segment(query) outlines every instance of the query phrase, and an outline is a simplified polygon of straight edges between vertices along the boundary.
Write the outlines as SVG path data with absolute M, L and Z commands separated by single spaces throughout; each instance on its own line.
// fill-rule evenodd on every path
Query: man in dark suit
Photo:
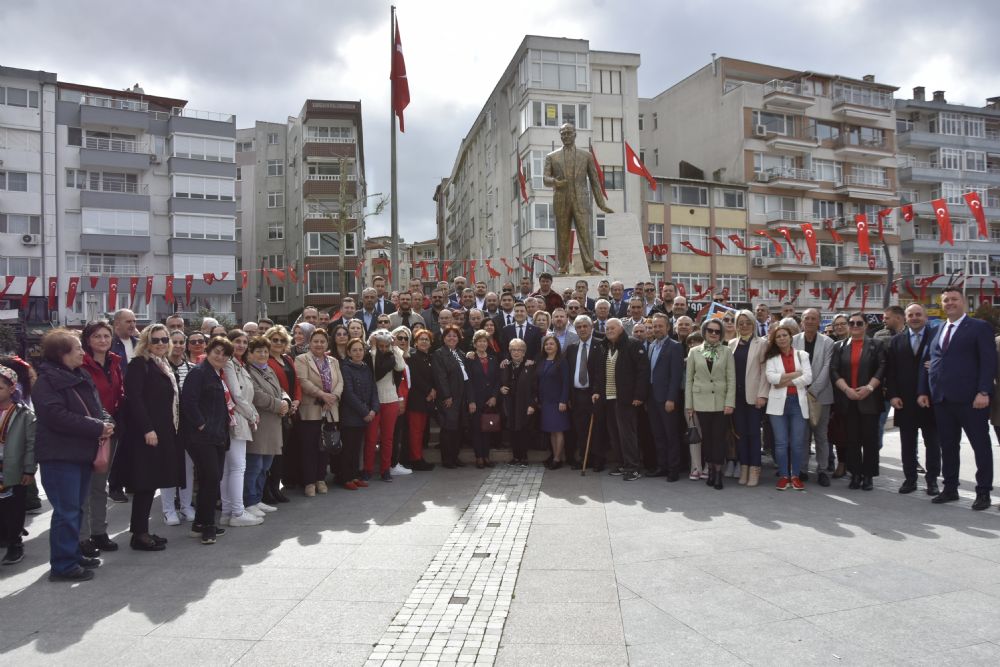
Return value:
M 989 408 L 997 371 L 997 356 L 992 327 L 989 323 L 966 316 L 963 294 L 956 287 L 946 287 L 941 296 L 942 309 L 947 317 L 930 344 L 929 368 L 921 368 L 918 403 L 922 407 L 933 406 L 940 440 L 943 468 L 943 490 L 931 502 L 942 503 L 958 500 L 961 434 L 963 430 L 971 443 L 976 462 L 976 499 L 972 506 L 973 510 L 984 510 L 990 506 L 990 491 L 993 479 L 993 466 L 989 428 Z
M 135 313 L 128 309 L 120 309 L 113 314 L 112 325 L 114 333 L 112 342 L 111 351 L 119 355 L 123 378 L 129 362 L 134 356 L 134 351 L 138 341 L 138 333 Z M 124 490 L 125 484 L 123 480 L 126 476 L 128 468 L 128 458 L 125 450 L 121 449 L 113 462 L 108 477 L 108 495 L 115 503 L 122 503 L 129 502 Z M 124 423 L 117 430 L 116 436 L 120 443 L 124 430 Z
M 499 299 L 500 308 L 494 318 L 495 327 L 498 332 L 502 330 L 506 326 L 513 323 L 513 312 L 515 301 L 513 294 L 509 292 L 504 292 Z
M 376 311 L 377 293 L 376 289 L 371 287 L 362 290 L 362 309 L 356 313 L 356 319 L 361 320 L 365 327 L 366 336 L 377 328 L 377 322 L 378 314 Z
M 625 290 L 624 284 L 620 281 L 614 281 L 610 287 L 611 292 L 610 307 L 610 312 L 609 317 L 614 318 L 623 318 L 627 317 L 628 311 L 628 299 L 626 299 L 624 294 Z
M 665 476 L 668 483 L 679 480 L 680 459 L 679 420 L 681 412 L 681 395 L 683 390 L 684 356 L 681 345 L 668 337 L 668 320 L 666 314 L 658 313 L 653 316 L 654 341 L 650 345 L 648 354 L 650 370 L 650 400 L 646 406 L 656 448 L 657 470 L 650 476 Z
M 575 291 L 580 302 L 581 308 L 587 312 L 593 312 L 596 301 L 595 299 L 589 296 L 589 284 L 587 280 L 581 279 L 576 281 L 575 286 Z
M 387 286 L 386 279 L 382 276 L 375 276 L 372 282 L 372 284 L 376 291 L 375 310 L 376 313 L 389 315 L 396 311 L 396 307 L 391 300 L 386 290 Z
M 433 290 L 431 296 L 431 306 L 422 312 L 422 317 L 426 326 L 431 332 L 436 339 L 440 339 L 441 329 L 439 322 L 439 315 L 446 307 L 446 290 L 439 287 Z
M 643 346 L 637 341 L 628 337 L 620 320 L 613 318 L 608 320 L 606 329 L 607 337 L 604 346 L 605 364 L 599 364 L 599 374 L 596 393 L 605 410 L 609 443 L 618 454 L 622 462 L 621 467 L 611 471 L 611 475 L 622 475 L 625 481 L 635 481 L 641 477 L 639 448 L 637 436 L 637 408 L 645 402 L 649 391 L 649 370 L 648 359 Z M 607 375 L 607 362 L 613 362 L 613 376 Z
M 333 338 L 332 333 L 334 328 L 339 325 L 346 326 L 348 322 L 356 317 L 356 303 L 352 297 L 344 297 L 341 302 L 340 311 L 340 317 L 331 321 L 327 328 L 332 345 Z
M 527 311 L 523 303 L 517 303 L 514 307 L 514 322 L 504 327 L 501 333 L 502 350 L 505 358 L 509 358 L 509 342 L 515 338 L 524 340 L 526 345 L 526 359 L 535 360 L 541 350 L 541 340 L 544 333 L 527 320 Z
M 594 331 L 594 337 L 601 341 L 605 340 L 607 323 L 611 317 L 610 312 L 611 307 L 609 301 L 599 298 L 595 305 L 595 317 L 593 321 Z
M 934 497 L 939 492 L 937 480 L 941 467 L 941 453 L 933 408 L 918 406 L 917 400 L 920 371 L 929 357 L 930 342 L 936 332 L 928 325 L 924 307 L 915 303 L 905 309 L 905 327 L 889 340 L 886 394 L 894 411 L 894 422 L 900 429 L 903 468 L 905 480 L 898 492 L 905 494 L 911 493 L 917 489 L 917 441 L 918 431 L 922 431 L 926 453 L 926 493 Z
M 601 343 L 593 337 L 593 324 L 589 316 L 581 315 L 575 319 L 574 327 L 580 341 L 566 346 L 565 360 L 569 365 L 573 385 L 570 394 L 570 407 L 577 447 L 575 459 L 570 459 L 573 469 L 582 468 L 589 433 L 590 439 L 590 450 L 588 462 L 596 473 L 604 469 L 606 458 L 605 416 L 603 411 L 596 406 L 592 396 L 597 393 L 596 382 L 601 373 L 600 369 L 604 362 Z M 593 417 L 593 426 L 591 429 L 591 417 Z

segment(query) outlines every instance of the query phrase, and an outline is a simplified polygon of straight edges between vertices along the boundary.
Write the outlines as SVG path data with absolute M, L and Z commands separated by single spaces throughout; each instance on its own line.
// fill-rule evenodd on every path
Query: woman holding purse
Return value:
M 304 396 L 299 410 L 299 438 L 302 478 L 305 496 L 312 497 L 317 493 L 324 494 L 329 491 L 325 481 L 328 456 L 322 448 L 322 430 L 324 421 L 339 422 L 339 404 L 344 386 L 339 362 L 328 353 L 329 345 L 328 335 L 325 329 L 317 329 L 312 332 L 308 341 L 308 351 L 295 358 L 295 371 Z
M 765 355 L 765 374 L 770 387 L 767 400 L 767 411 L 774 435 L 775 461 L 778 469 L 779 479 L 776 486 L 777 490 L 786 490 L 789 485 L 796 490 L 804 491 L 805 487 L 798 474 L 802 467 L 806 442 L 806 420 L 808 416 L 808 404 L 807 389 L 812 380 L 811 364 L 807 352 L 793 349 L 792 344 L 793 331 L 790 327 L 780 324 L 770 329 L 768 346 Z
M 486 331 L 480 330 L 473 335 L 473 357 L 467 364 L 469 379 L 468 409 L 472 423 L 473 441 L 477 468 L 493 467 L 490 457 L 489 446 L 491 432 L 484 430 L 483 417 L 493 412 L 493 418 L 499 427 L 498 400 L 500 396 L 500 371 L 498 363 L 494 357 L 489 354 L 489 335 Z

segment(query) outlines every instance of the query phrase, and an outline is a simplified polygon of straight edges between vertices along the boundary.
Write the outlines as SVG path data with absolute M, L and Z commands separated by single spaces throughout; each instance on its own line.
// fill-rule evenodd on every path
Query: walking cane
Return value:
M 581 469 L 581 476 L 586 476 L 586 471 L 591 441 L 592 432 L 594 421 L 594 415 L 592 414 L 590 419 L 583 463 Z

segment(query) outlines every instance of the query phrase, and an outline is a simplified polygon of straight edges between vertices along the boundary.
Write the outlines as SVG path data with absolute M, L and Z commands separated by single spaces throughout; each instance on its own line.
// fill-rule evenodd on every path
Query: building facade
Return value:
M 525 259 L 538 271 L 553 270 L 551 256 L 555 254 L 555 221 L 552 190 L 543 184 L 544 155 L 560 147 L 559 125 L 569 122 L 577 127 L 576 147 L 586 152 L 591 145 L 603 170 L 611 209 L 639 213 L 641 198 L 638 177 L 625 177 L 623 141 L 638 146 L 637 72 L 640 62 L 639 55 L 591 50 L 588 41 L 526 35 L 460 146 L 450 176 L 437 187 L 435 198 L 441 212 L 442 260 Z M 604 217 L 595 206 L 592 229 L 596 254 L 603 248 L 606 235 Z M 519 159 L 527 175 L 527 202 L 523 201 L 517 176 Z M 494 290 L 508 276 L 504 275 L 489 282 Z M 532 260 L 534 255 L 544 256 L 545 260 Z
M 860 79 L 783 68 L 727 58 L 719 58 L 653 98 L 639 101 L 645 164 L 654 174 L 672 176 L 707 174 L 716 182 L 748 185 L 748 236 L 741 241 L 748 247 L 761 246 L 749 253 L 749 286 L 741 300 L 763 301 L 773 306 L 792 298 L 798 307 L 817 306 L 828 310 L 836 294 L 836 308 L 856 307 L 865 302 L 872 308 L 879 308 L 886 285 L 886 250 L 897 267 L 899 260 L 898 211 L 884 220 L 884 244 L 875 232 L 878 211 L 897 206 L 896 115 L 893 97 L 894 87 L 876 82 L 872 75 Z M 708 249 L 700 228 L 671 234 L 671 252 L 683 256 L 687 251 L 676 242 L 689 239 L 694 246 Z M 871 224 L 871 256 L 861 256 L 854 217 L 864 213 Z M 811 224 L 818 243 L 816 260 L 811 259 L 801 224 Z M 780 253 L 773 243 L 759 233 L 777 239 Z

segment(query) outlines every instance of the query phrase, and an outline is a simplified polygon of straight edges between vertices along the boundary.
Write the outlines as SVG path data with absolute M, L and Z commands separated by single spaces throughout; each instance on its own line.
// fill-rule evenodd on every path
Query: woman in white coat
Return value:
M 774 434 L 774 444 L 775 460 L 779 471 L 778 490 L 785 490 L 790 484 L 794 490 L 804 490 L 804 485 L 798 476 L 798 471 L 802 469 L 808 408 L 807 387 L 812 383 L 812 372 L 808 353 L 792 348 L 793 329 L 784 324 L 780 324 L 770 330 L 768 347 L 765 356 L 765 375 L 770 386 L 767 402 L 767 410 Z
M 223 379 L 234 405 L 230 420 L 230 446 L 226 452 L 220 488 L 222 507 L 220 525 L 238 527 L 254 526 L 263 523 L 263 512 L 252 508 L 245 508 L 243 496 L 247 442 L 252 440 L 259 418 L 257 410 L 253 404 L 254 389 L 251 379 L 245 367 L 249 337 L 242 330 L 234 329 L 227 335 L 234 347 L 233 357 L 228 361 L 223 371 Z
M 734 415 L 734 427 L 738 435 L 737 446 L 739 469 L 739 484 L 758 486 L 761 468 L 761 425 L 770 386 L 764 372 L 764 353 L 768 346 L 768 339 L 756 335 L 755 316 L 750 310 L 743 310 L 736 313 L 735 324 L 738 335 L 728 342 L 736 365 L 736 381 L 737 391 Z

